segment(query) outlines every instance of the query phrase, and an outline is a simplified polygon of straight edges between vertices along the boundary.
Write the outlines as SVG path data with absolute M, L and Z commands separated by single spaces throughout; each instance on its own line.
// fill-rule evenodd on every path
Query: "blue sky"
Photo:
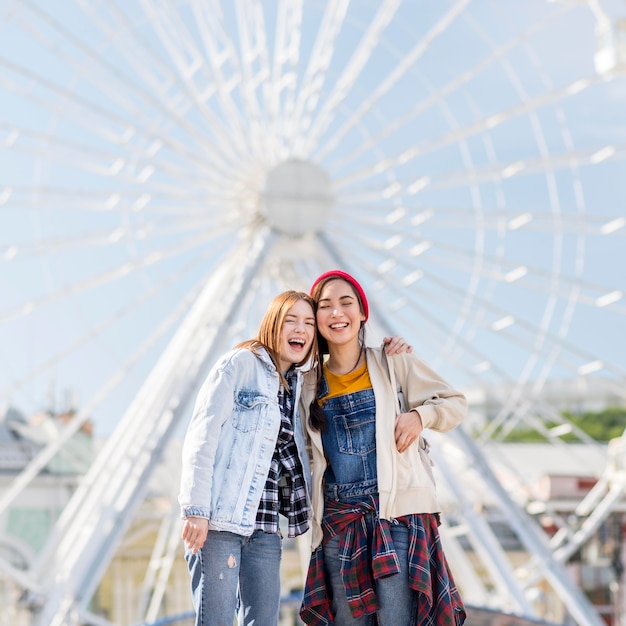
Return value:
M 241 23 L 230 3 L 223 3 L 223 39 L 214 30 L 208 45 L 188 3 L 172 3 L 170 15 L 145 15 L 140 3 L 128 2 L 84 9 L 65 3 L 52 15 L 44 1 L 28 7 L 13 3 L 2 9 L 0 32 L 0 401 L 30 413 L 73 396 L 79 408 L 92 404 L 98 431 L 110 433 L 181 320 L 190 293 L 223 262 L 254 213 L 249 202 L 260 194 L 265 172 L 289 155 L 309 158 L 330 174 L 337 200 L 327 229 L 330 242 L 348 261 L 396 329 L 460 386 L 474 386 L 580 377 L 595 361 L 603 364 L 590 374 L 624 387 L 624 249 L 626 106 L 624 65 L 602 75 L 594 67 L 597 16 L 583 3 L 530 0 L 451 2 L 401 2 L 361 70 L 341 98 L 337 85 L 382 4 L 355 1 L 337 18 L 338 34 L 327 65 L 307 80 L 307 72 L 329 47 L 312 56 L 320 26 L 330 19 L 325 3 L 304 3 L 297 64 L 287 54 L 277 73 L 285 80 L 277 98 L 282 112 L 276 118 L 269 109 L 271 77 L 263 76 L 263 54 L 242 53 Z M 232 341 L 252 332 L 267 298 L 295 275 L 303 288 L 322 266 L 313 258 L 299 260 L 282 275 L 263 274 L 254 303 L 232 327 Z M 263 23 L 270 68 L 278 34 L 276 2 L 265 2 Z M 626 15 L 622 2 L 599 2 L 610 21 Z M 97 394 L 112 379 L 120 380 L 100 404 Z M 289 118 L 290 98 L 302 105 L 300 118 Z M 321 129 L 313 145 L 305 144 L 314 128 Z M 326 119 L 324 103 L 337 98 Z

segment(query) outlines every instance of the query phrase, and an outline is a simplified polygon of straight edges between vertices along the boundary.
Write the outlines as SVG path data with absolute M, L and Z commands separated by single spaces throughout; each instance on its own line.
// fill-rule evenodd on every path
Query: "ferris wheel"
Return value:
M 421 356 L 457 387 L 489 394 L 490 420 L 471 415 L 467 426 L 433 446 L 437 464 L 456 504 L 457 526 L 448 532 L 451 545 L 462 527 L 488 557 L 494 589 L 477 580 L 468 563 L 458 565 L 473 602 L 525 615 L 536 616 L 529 589 L 547 579 L 578 623 L 600 623 L 563 573 L 562 564 L 585 538 L 564 530 L 551 552 L 493 473 L 479 447 L 520 426 L 539 432 L 557 447 L 564 433 L 589 440 L 543 399 L 547 380 L 595 381 L 616 398 L 626 398 L 623 329 L 626 313 L 624 276 L 626 113 L 626 7 L 605 2 L 527 0 L 505 4 L 487 0 L 282 1 L 154 0 L 61 3 L 9 0 L 0 7 L 0 333 L 0 401 L 33 410 L 47 400 L 51 382 L 76 394 L 77 415 L 61 437 L 28 466 L 0 501 L 1 512 L 88 418 L 108 436 L 106 446 L 65 511 L 31 576 L 42 592 L 43 617 L 53 624 L 85 609 L 105 564 L 136 508 L 164 445 L 180 426 L 206 368 L 224 350 L 254 334 L 265 307 L 276 293 L 288 288 L 307 289 L 315 275 L 337 266 L 358 276 L 372 302 L 372 342 L 387 334 L 403 334 Z M 533 558 L 521 583 L 455 477 L 459 468 L 489 489 Z M 110 521 L 110 534 L 84 531 L 94 519 Z M 43 580 L 53 570 L 62 583 L 46 589 Z

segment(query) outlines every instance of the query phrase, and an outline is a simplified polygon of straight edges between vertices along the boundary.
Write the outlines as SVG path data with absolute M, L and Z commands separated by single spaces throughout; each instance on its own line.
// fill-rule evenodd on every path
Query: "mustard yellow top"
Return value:
M 366 363 L 364 359 L 363 365 L 359 368 L 352 372 L 342 375 L 333 374 L 324 363 L 324 372 L 330 393 L 324 398 L 329 398 L 360 391 L 372 388 L 372 385 Z

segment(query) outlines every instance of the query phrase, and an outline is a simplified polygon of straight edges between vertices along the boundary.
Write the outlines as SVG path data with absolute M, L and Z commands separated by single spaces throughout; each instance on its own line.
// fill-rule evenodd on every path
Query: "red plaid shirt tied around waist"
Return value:
M 398 573 L 400 566 L 391 535 L 391 523 L 400 523 L 409 527 L 409 585 L 418 595 L 418 618 L 414 626 L 462 626 L 466 616 L 464 607 L 449 570 L 441 544 L 438 528 L 438 516 L 434 514 L 414 514 L 401 517 L 392 522 L 378 518 L 378 501 L 371 496 L 368 501 L 355 505 L 336 502 L 326 502 L 326 511 L 323 523 L 325 541 L 336 535 L 340 536 L 339 553 L 342 577 L 349 605 L 354 618 L 377 612 L 379 605 L 375 592 L 375 580 Z M 331 602 L 326 585 L 323 549 L 320 545 L 311 557 L 300 615 L 307 626 L 333 626 Z M 365 518 L 368 513 L 374 513 L 373 534 L 370 538 Z

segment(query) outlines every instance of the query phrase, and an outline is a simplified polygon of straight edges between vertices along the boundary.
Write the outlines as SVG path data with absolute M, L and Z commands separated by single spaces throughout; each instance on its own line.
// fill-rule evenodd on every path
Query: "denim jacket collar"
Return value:
M 258 357 L 263 363 L 266 367 L 270 373 L 277 373 L 277 369 L 268 352 L 263 346 L 258 348 L 256 353 Z
M 264 364 L 271 373 L 277 373 L 277 369 L 272 360 L 267 350 L 261 345 L 257 350 L 258 357 Z M 314 369 L 314 367 L 310 361 L 306 361 L 303 365 L 295 367 L 299 377 L 303 373 Z M 326 384 L 326 391 L 324 395 L 328 394 L 328 389 Z

